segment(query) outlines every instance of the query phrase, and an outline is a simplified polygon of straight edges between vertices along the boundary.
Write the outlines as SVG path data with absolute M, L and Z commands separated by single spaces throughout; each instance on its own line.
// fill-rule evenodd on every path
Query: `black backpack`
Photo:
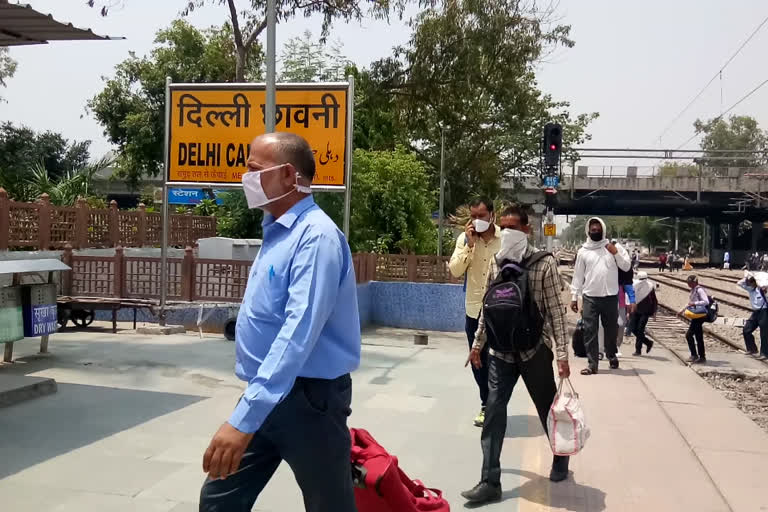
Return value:
M 633 278 L 634 274 L 631 266 L 629 271 L 624 271 L 620 268 L 618 268 L 618 283 L 620 286 L 629 285 L 633 285 Z
M 584 339 L 583 320 L 579 319 L 573 333 L 572 338 L 572 346 L 575 357 L 587 357 L 586 347 L 585 346 Z
M 543 258 L 552 254 L 541 250 L 519 264 L 506 260 L 501 263 L 498 276 L 491 284 L 483 299 L 483 312 L 487 338 L 489 346 L 498 352 L 520 352 L 532 349 L 540 343 L 544 320 L 529 290 L 528 272 L 532 265 Z

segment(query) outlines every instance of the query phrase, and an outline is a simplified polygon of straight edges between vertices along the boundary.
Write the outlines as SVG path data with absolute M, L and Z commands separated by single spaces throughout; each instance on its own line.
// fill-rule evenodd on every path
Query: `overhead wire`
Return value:
M 674 125 L 703 94 L 718 77 L 721 79 L 721 87 L 722 85 L 722 73 L 725 69 L 768 22 L 768 15 L 766 17 L 740 46 L 736 51 L 720 68 L 706 84 L 682 110 L 675 117 L 672 121 L 668 123 L 662 132 L 657 138 L 660 142 L 663 138 Z

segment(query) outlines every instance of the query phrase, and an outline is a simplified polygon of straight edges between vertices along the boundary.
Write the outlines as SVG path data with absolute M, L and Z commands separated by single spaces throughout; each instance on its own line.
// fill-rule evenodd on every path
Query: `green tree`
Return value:
M 768 163 L 768 134 L 760 128 L 756 120 L 749 116 L 732 116 L 728 119 L 717 117 L 708 121 L 696 120 L 694 126 L 696 133 L 704 135 L 700 144 L 705 153 L 702 163 L 706 166 L 714 168 L 735 167 L 759 167 Z M 708 158 L 715 156 L 711 151 L 735 150 L 733 154 L 717 154 L 718 157 L 733 157 L 732 159 L 722 160 L 714 160 Z M 761 155 L 747 156 L 737 151 L 762 151 Z
M 285 82 L 308 82 L 341 81 L 346 80 L 345 71 L 351 64 L 350 60 L 343 54 L 343 46 L 341 42 L 337 41 L 328 46 L 323 40 L 314 41 L 311 31 L 305 31 L 303 35 L 292 38 L 286 42 L 282 51 L 280 81 Z
M 551 12 L 532 0 L 461 0 L 443 3 L 441 7 L 427 9 L 416 17 L 411 38 L 407 45 L 396 49 L 396 60 L 380 64 L 388 69 L 383 81 L 396 100 L 396 121 L 404 126 L 409 144 L 430 166 L 433 186 L 437 184 L 436 174 L 439 167 L 441 131 L 445 129 L 446 149 L 446 205 L 449 212 L 476 193 L 492 196 L 498 195 L 500 182 L 538 171 L 540 131 L 547 121 L 560 122 L 564 128 L 564 146 L 568 148 L 586 139 L 585 128 L 597 114 L 570 115 L 567 102 L 558 102 L 539 90 L 535 78 L 535 66 L 555 48 L 574 46 L 569 36 L 570 27 L 555 24 Z
M 276 2 L 276 18 L 278 22 L 284 22 L 296 16 L 309 17 L 315 15 L 322 17 L 321 36 L 323 40 L 327 37 L 333 21 L 337 19 L 345 21 L 360 20 L 367 14 L 377 18 L 388 18 L 390 14 L 401 15 L 407 0 L 378 0 L 374 2 L 367 2 L 363 0 L 282 0 Z M 246 75 L 245 71 L 250 64 L 249 53 L 262 33 L 267 28 L 266 11 L 266 0 L 250 0 L 250 8 L 238 12 L 234 0 L 188 0 L 182 14 L 187 14 L 206 4 L 216 4 L 224 6 L 228 9 L 231 26 L 233 27 L 232 38 L 236 52 L 236 73 L 237 81 L 243 81 Z M 367 12 L 363 10 L 367 4 Z
M 98 172 L 112 165 L 112 158 L 103 158 L 75 169 L 69 169 L 63 175 L 57 176 L 53 175 L 40 163 L 33 165 L 25 176 L 12 189 L 15 194 L 8 194 L 16 200 L 31 202 L 37 200 L 43 193 L 48 194 L 52 204 L 59 206 L 73 206 L 80 197 L 87 199 L 99 199 L 93 195 L 92 182 L 94 175 Z
M 119 147 L 118 176 L 127 180 L 132 187 L 137 188 L 143 176 L 157 176 L 163 169 L 165 77 L 169 75 L 174 82 L 235 82 L 235 51 L 231 44 L 232 28 L 229 24 L 200 31 L 184 20 L 175 20 L 170 27 L 157 32 L 155 46 L 148 56 L 140 58 L 133 54 L 126 60 L 116 66 L 115 76 L 106 81 L 105 89 L 88 102 L 89 109 L 104 128 L 109 141 Z M 252 46 L 246 76 L 249 81 L 260 79 L 261 52 L 259 46 Z
M 9 122 L 0 124 L 0 186 L 5 187 L 10 196 L 20 200 L 27 195 L 23 190 L 27 179 L 35 168 L 41 167 L 54 181 L 71 171 L 85 167 L 88 163 L 90 156 L 89 151 L 90 141 L 71 141 L 64 138 L 61 134 L 49 131 L 43 132 L 36 132 L 28 127 L 15 125 Z
M 0 47 L 0 86 L 7 87 L 7 80 L 15 74 L 17 67 L 17 62 L 10 57 L 8 47 Z M 2 97 L 0 97 L 0 101 L 2 101 Z
M 432 211 L 437 207 L 435 191 L 429 187 L 425 166 L 417 157 L 399 146 L 395 151 L 374 151 L 356 150 L 354 154 L 353 167 L 354 180 L 351 209 L 351 246 L 354 251 L 368 251 L 430 254 L 436 250 L 436 228 L 431 218 Z
M 401 123 L 398 122 L 394 95 L 388 80 L 399 68 L 399 63 L 392 59 L 386 59 L 375 62 L 369 69 L 358 70 L 354 65 L 346 70 L 355 78 L 355 102 L 353 136 L 354 147 L 369 150 L 394 150 L 398 144 L 406 144 L 408 140 Z
M 241 190 L 232 190 L 221 195 L 222 203 L 216 211 L 218 235 L 233 238 L 261 238 L 262 234 L 261 222 L 263 217 L 263 212 L 259 209 L 250 209 L 247 204 L 244 192 Z
M 694 164 L 674 162 L 663 162 L 659 167 L 659 175 L 665 177 L 698 176 L 698 166 Z

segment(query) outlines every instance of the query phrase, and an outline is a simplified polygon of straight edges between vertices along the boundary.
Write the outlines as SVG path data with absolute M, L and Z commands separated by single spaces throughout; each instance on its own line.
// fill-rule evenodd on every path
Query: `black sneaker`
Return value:
M 502 494 L 501 486 L 499 485 L 494 486 L 486 482 L 481 482 L 472 489 L 461 493 L 462 496 L 469 502 L 475 504 L 480 504 L 484 503 L 497 502 L 501 500 Z
M 654 341 L 650 339 L 649 338 L 646 349 L 646 353 L 649 353 L 651 350 L 654 344 Z
M 616 357 L 613 358 L 609 360 L 609 364 L 611 369 L 618 369 L 619 367 L 619 362 L 618 358 L 614 358 Z
M 706 358 L 707 357 L 701 356 L 696 359 L 696 360 L 691 363 L 694 364 L 706 364 L 707 361 Z
M 631 355 L 636 356 L 640 356 L 643 354 L 639 351 L 636 351 Z
M 559 482 L 565 480 L 568 476 L 569 456 L 554 456 L 553 461 L 552 468 L 550 474 L 550 480 L 554 482 Z
M 692 363 L 690 364 L 697 362 L 699 358 L 697 357 L 699 356 L 690 356 L 687 360 L 687 362 Z

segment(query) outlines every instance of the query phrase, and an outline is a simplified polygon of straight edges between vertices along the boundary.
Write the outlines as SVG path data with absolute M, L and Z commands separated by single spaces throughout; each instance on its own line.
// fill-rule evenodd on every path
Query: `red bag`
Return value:
M 397 457 L 389 454 L 365 429 L 350 429 L 352 442 L 351 457 L 353 476 L 355 483 L 355 498 L 358 512 L 450 512 L 450 507 L 447 501 L 443 499 L 441 490 L 426 488 L 419 480 L 412 480 L 399 468 Z

